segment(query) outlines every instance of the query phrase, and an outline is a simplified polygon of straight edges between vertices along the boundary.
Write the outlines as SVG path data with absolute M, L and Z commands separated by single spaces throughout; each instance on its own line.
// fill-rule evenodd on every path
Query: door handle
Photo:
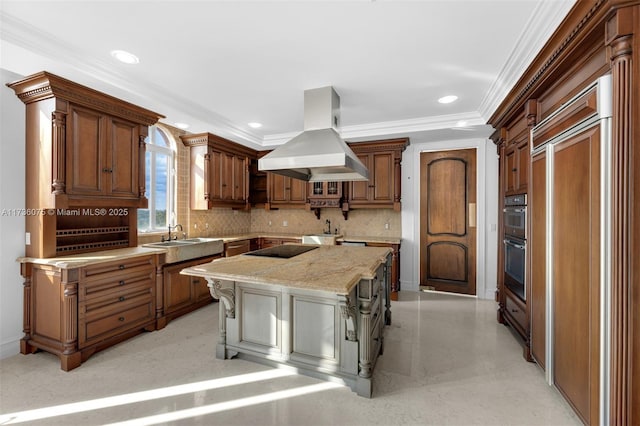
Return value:
M 476 203 L 469 203 L 468 205 L 469 225 L 470 228 L 475 228 L 476 226 Z

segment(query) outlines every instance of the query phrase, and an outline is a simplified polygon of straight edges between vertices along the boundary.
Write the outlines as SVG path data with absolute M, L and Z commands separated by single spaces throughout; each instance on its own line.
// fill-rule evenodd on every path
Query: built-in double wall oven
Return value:
M 515 294 L 524 301 L 526 300 L 526 228 L 527 198 L 526 194 L 522 194 L 505 197 L 504 208 L 504 281 L 506 286 Z

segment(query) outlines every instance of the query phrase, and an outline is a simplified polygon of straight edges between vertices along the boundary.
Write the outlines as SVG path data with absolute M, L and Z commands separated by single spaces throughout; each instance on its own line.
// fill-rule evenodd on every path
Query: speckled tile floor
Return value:
M 15 356 L 0 361 L 0 424 L 77 425 L 129 424 L 216 425 L 571 425 L 582 424 L 556 390 L 545 383 L 543 373 L 536 365 L 523 361 L 521 347 L 507 327 L 496 323 L 495 302 L 435 293 L 401 292 L 399 301 L 392 303 L 393 324 L 386 329 L 384 354 L 379 359 L 374 375 L 373 399 L 366 399 L 358 396 L 347 387 L 238 359 L 224 361 L 215 359 L 215 343 L 217 339 L 218 304 L 214 304 L 169 323 L 165 329 L 141 335 L 95 355 L 77 369 L 67 372 L 60 371 L 58 357 L 45 353 Z

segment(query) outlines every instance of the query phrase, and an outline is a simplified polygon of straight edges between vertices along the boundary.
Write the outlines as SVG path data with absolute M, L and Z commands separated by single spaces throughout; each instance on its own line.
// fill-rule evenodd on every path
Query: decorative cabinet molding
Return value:
M 31 243 L 24 248 L 27 256 L 44 258 L 58 255 L 137 245 L 137 208 L 146 208 L 145 185 L 145 139 L 148 134 L 148 126 L 155 124 L 163 116 L 47 72 L 41 72 L 8 85 L 26 105 L 26 211 L 43 213 L 38 215 L 26 215 L 26 232 L 30 233 Z
M 179 136 L 184 145 L 190 148 L 190 205 L 193 210 L 204 210 L 216 207 L 228 207 L 240 209 L 249 209 L 249 177 L 251 160 L 256 158 L 257 154 L 255 150 L 209 133 Z

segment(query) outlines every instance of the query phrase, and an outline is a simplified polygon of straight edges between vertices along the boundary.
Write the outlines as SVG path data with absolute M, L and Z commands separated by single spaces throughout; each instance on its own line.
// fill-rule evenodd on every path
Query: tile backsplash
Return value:
M 347 236 L 401 237 L 401 213 L 388 209 L 369 209 L 351 210 L 348 214 L 348 220 L 345 220 L 340 209 L 322 209 L 319 220 L 312 211 L 287 209 L 268 211 L 257 209 L 251 211 L 251 232 L 311 234 L 321 233 L 327 229 L 326 219 L 331 222 L 331 232 Z

